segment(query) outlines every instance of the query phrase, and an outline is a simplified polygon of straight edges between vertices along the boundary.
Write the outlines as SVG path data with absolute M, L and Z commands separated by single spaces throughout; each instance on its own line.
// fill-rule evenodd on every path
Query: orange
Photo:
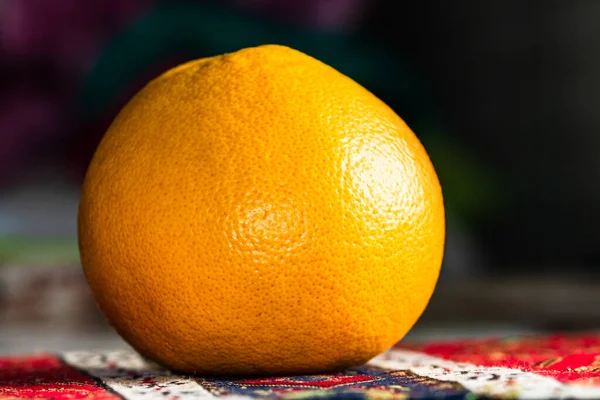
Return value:
M 426 152 L 412 131 L 389 107 L 351 79 L 315 59 L 287 47 L 268 45 L 190 62 L 170 70 L 149 83 L 123 109 L 105 134 L 90 164 L 83 188 L 79 214 L 80 250 L 86 277 L 99 305 L 120 335 L 143 355 L 178 371 L 206 374 L 292 374 L 325 372 L 358 365 L 386 350 L 405 335 L 424 310 L 436 285 L 442 258 L 445 232 L 442 194 L 436 174 Z

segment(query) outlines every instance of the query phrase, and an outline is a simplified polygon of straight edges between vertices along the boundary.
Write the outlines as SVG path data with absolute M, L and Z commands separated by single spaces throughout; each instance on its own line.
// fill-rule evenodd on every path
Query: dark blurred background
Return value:
M 329 64 L 358 81 L 390 105 L 413 128 L 427 149 L 443 184 L 447 212 L 448 234 L 443 274 L 429 309 L 410 336 L 417 339 L 449 335 L 498 334 L 555 329 L 593 329 L 600 326 L 600 297 L 596 270 L 600 262 L 600 134 L 600 1 L 590 0 L 475 0 L 406 2 L 389 0 L 200 0 L 190 1 L 125 0 L 1 0 L 0 5 L 0 351 L 19 351 L 42 347 L 73 346 L 63 338 L 77 330 L 81 346 L 117 343 L 94 307 L 79 270 L 76 235 L 77 194 L 88 162 L 101 136 L 122 105 L 151 78 L 180 62 L 267 43 L 277 43 L 297 48 Z

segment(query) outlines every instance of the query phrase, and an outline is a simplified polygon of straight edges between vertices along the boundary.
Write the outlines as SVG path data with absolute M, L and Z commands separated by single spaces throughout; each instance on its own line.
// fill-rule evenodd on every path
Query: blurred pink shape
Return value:
M 42 0 L 7 0 L 0 15 L 1 37 L 0 47 L 5 52 L 12 55 L 35 60 L 52 58 L 54 64 L 67 71 L 79 71 L 86 66 L 87 61 L 108 34 L 121 25 L 149 4 L 153 0 L 58 0 L 54 1 Z
M 0 102 L 0 179 L 5 177 L 24 162 L 36 147 L 40 147 L 44 142 L 49 140 L 58 133 L 61 125 L 61 104 L 46 94 L 28 89 L 15 89 L 1 93 Z
M 18 166 L 25 165 L 40 147 L 52 140 L 56 143 L 60 142 L 60 137 L 72 130 L 75 122 L 70 108 L 78 81 L 92 63 L 103 42 L 115 32 L 139 16 L 158 0 L 0 0 L 0 67 L 8 67 L 8 72 L 1 70 L 0 85 L 3 89 L 0 93 L 0 178 L 14 172 Z M 362 0 L 220 0 L 226 3 L 257 11 L 275 18 L 297 22 L 317 29 L 349 29 L 363 15 L 368 3 Z M 35 78 L 42 87 L 48 82 L 53 91 L 31 85 Z M 40 70 L 48 71 L 46 79 L 36 78 Z M 95 143 L 96 138 L 88 132 L 86 140 Z M 26 71 L 17 74 L 13 71 Z
M 92 61 L 103 41 L 137 15 L 154 0 L 4 0 L 0 14 L 0 59 L 5 70 L 1 70 L 0 84 L 3 88 L 0 94 L 0 179 L 16 172 L 19 166 L 26 165 L 39 149 L 51 141 L 59 142 L 59 138 L 71 129 L 74 120 L 70 107 L 77 83 Z M 45 80 L 37 77 L 39 70 L 44 70 Z M 48 85 L 56 89 L 50 90 L 42 88 Z

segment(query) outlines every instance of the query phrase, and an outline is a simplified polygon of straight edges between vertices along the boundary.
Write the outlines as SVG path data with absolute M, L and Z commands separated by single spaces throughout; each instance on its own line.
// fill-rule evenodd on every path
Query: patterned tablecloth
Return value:
M 510 398 L 600 398 L 600 335 L 588 335 L 525 337 L 412 344 L 402 343 L 363 366 L 335 374 L 305 376 L 249 378 L 214 378 L 176 375 L 144 360 L 131 350 L 109 351 L 81 351 L 56 354 L 36 354 L 19 356 L 0 357 L 0 399 L 38 398 L 63 400 L 72 399 L 209 399 L 217 397 L 236 399 L 264 398 L 275 399 L 341 398 L 348 399 L 392 398 L 439 399 Z

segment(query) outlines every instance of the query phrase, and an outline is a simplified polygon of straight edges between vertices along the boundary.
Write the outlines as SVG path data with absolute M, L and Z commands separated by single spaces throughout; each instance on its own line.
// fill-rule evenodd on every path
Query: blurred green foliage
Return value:
M 4 236 L 0 238 L 0 266 L 5 265 L 36 266 L 59 266 L 78 265 L 79 261 L 79 255 L 76 237 L 69 236 L 47 237 L 15 236 Z

